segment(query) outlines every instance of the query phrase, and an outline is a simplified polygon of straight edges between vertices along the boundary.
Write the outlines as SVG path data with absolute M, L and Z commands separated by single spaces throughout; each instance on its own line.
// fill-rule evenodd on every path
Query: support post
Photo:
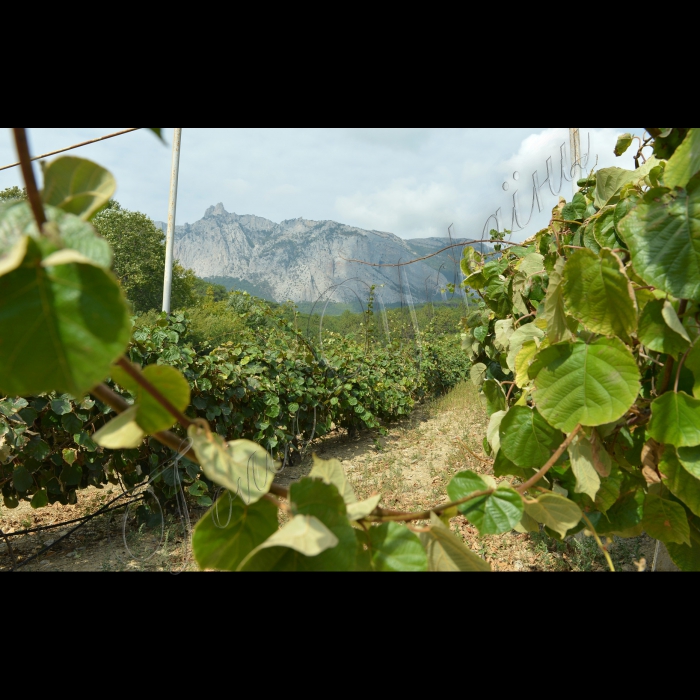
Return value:
M 162 310 L 169 314 L 171 305 L 172 280 L 173 272 L 173 257 L 176 211 L 179 165 L 182 128 L 174 128 L 173 143 L 171 178 L 168 213 L 168 217 L 166 239 L 166 250 Z
M 569 128 L 571 160 L 572 190 L 574 195 L 578 191 L 577 181 L 582 178 L 581 158 L 580 135 L 580 128 Z

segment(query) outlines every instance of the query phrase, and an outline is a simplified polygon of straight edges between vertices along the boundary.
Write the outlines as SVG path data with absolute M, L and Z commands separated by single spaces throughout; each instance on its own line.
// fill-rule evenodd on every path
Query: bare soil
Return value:
M 446 501 L 446 487 L 453 475 L 466 468 L 483 474 L 491 473 L 491 462 L 480 447 L 489 420 L 473 387 L 466 382 L 441 398 L 417 407 L 411 416 L 393 425 L 385 436 L 368 430 L 351 437 L 342 429 L 314 441 L 300 464 L 285 467 L 275 481 L 286 486 L 308 474 L 312 465 L 311 452 L 324 459 L 340 459 L 359 499 L 381 492 L 383 507 L 415 511 Z M 59 525 L 55 528 L 9 538 L 12 553 L 0 536 L 0 571 L 20 565 L 19 571 L 168 571 L 175 573 L 197 569 L 191 555 L 184 519 L 167 515 L 164 527 L 143 528 L 132 522 L 133 505 L 125 520 L 124 508 L 96 517 L 69 535 L 78 524 L 67 522 L 93 513 L 121 493 L 117 486 L 82 491 L 75 506 L 54 505 L 35 511 L 24 501 L 14 511 L 0 507 L 0 529 L 7 535 L 39 526 Z M 604 558 L 592 537 L 579 536 L 562 543 L 541 534 L 510 533 L 484 537 L 461 515 L 451 521 L 453 531 L 498 571 L 602 571 L 607 568 Z M 606 543 L 617 570 L 648 570 L 653 560 L 655 541 L 645 536 L 631 540 L 617 540 Z M 192 527 L 205 510 L 200 509 L 189 512 Z M 36 553 L 53 542 L 50 550 L 30 560 Z

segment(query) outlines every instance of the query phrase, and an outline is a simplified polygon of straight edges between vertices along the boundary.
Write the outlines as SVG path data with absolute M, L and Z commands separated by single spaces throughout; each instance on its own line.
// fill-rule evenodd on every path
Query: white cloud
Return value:
M 443 235 L 452 222 L 454 235 L 478 238 L 487 218 L 499 208 L 509 218 L 516 184 L 511 177 L 518 170 L 521 205 L 529 211 L 532 173 L 537 170 L 543 182 L 547 156 L 552 156 L 558 186 L 559 144 L 568 142 L 568 130 L 551 128 L 263 129 L 190 128 L 183 131 L 177 213 L 178 224 L 198 220 L 210 205 L 222 202 L 228 211 L 262 216 L 277 221 L 301 216 L 314 220 L 332 219 L 361 227 L 389 231 L 405 237 Z M 166 219 L 170 177 L 172 129 L 166 129 L 166 146 L 145 130 L 107 140 L 71 153 L 97 161 L 113 172 L 118 181 L 117 197 L 124 207 L 144 212 L 158 220 Z M 618 159 L 612 154 L 617 134 L 626 131 L 641 134 L 642 129 L 590 129 L 581 129 L 583 150 L 591 133 L 591 166 L 598 156 L 598 168 L 612 166 L 633 167 L 630 153 Z M 118 130 L 114 129 L 36 129 L 29 129 L 32 152 L 39 153 Z M 519 236 L 524 237 L 546 223 L 557 198 L 544 186 L 543 210 Z M 16 160 L 9 130 L 0 128 L 0 165 Z M 21 173 L 17 169 L 0 172 L 0 189 L 21 183 Z M 562 195 L 571 198 L 571 184 L 562 187 Z M 501 187 L 507 179 L 511 186 L 507 193 Z
M 506 184 L 508 188 L 495 197 L 493 212 L 501 206 L 501 223 L 504 228 L 512 228 L 513 195 L 517 193 L 518 217 L 513 228 L 513 240 L 523 240 L 549 223 L 552 207 L 556 205 L 559 195 L 570 201 L 573 195 L 573 184 L 569 181 L 562 181 L 561 173 L 562 163 L 562 145 L 565 176 L 571 179 L 570 149 L 568 128 L 548 128 L 524 138 L 517 152 L 502 162 L 501 167 L 502 185 Z M 613 151 L 617 138 L 624 131 L 610 128 L 580 128 L 581 150 L 586 172 L 614 166 L 630 169 L 634 168 L 631 151 L 619 158 L 614 155 Z M 533 175 L 536 171 L 540 188 L 539 192 L 542 211 L 538 211 L 537 203 L 533 204 Z M 547 178 L 547 158 L 551 158 L 551 182 L 544 184 Z M 518 220 L 523 228 L 518 231 L 517 226 Z
M 422 236 L 443 236 L 459 210 L 459 193 L 451 184 L 434 182 L 428 183 L 418 183 L 415 178 L 396 179 L 387 187 L 368 194 L 357 192 L 353 195 L 337 197 L 336 208 L 341 221 L 355 225 L 359 227 L 392 232 L 403 237 L 410 238 Z

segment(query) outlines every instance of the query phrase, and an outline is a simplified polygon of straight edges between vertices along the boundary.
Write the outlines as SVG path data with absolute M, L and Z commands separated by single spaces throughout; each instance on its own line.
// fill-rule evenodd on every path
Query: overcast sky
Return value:
M 289 129 L 183 128 L 177 213 L 177 224 L 191 223 L 201 218 L 208 206 L 221 202 L 228 212 L 261 216 L 277 222 L 298 217 L 316 220 L 330 219 L 358 227 L 391 232 L 405 238 L 445 235 L 451 223 L 453 235 L 479 239 L 486 220 L 501 207 L 503 227 L 510 228 L 513 193 L 518 193 L 522 225 L 527 221 L 532 201 L 532 174 L 537 170 L 540 184 L 546 179 L 546 159 L 551 156 L 555 192 L 560 182 L 560 145 L 565 143 L 568 154 L 568 128 L 311 128 Z M 172 128 L 164 129 L 166 146 L 145 129 L 70 152 L 99 163 L 114 173 L 118 184 L 116 198 L 127 208 L 144 212 L 156 220 L 166 221 L 171 160 Z M 631 152 L 618 159 L 612 154 L 617 135 L 627 131 L 641 136 L 642 128 L 581 128 L 582 152 L 586 153 L 590 136 L 589 166 L 633 168 Z M 30 148 L 35 155 L 116 131 L 121 128 L 29 128 Z M 545 184 L 540 190 L 543 213 L 535 212 L 529 224 L 512 237 L 520 241 L 546 224 L 557 199 Z M 0 167 L 17 160 L 9 128 L 0 130 Z M 19 168 L 0 172 L 0 189 L 22 184 Z M 561 195 L 571 200 L 571 183 L 561 184 Z

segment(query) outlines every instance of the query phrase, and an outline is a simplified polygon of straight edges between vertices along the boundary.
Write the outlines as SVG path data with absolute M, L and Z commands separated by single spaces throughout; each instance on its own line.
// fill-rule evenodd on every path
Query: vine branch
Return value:
M 697 337 L 691 344 L 682 357 L 679 362 L 675 380 L 674 389 L 674 393 L 677 393 L 681 370 L 688 356 L 693 349 L 696 341 L 697 341 Z
M 610 556 L 607 550 L 600 539 L 594 527 L 588 517 L 584 513 L 582 516 L 587 525 L 588 528 L 592 533 L 599 548 L 604 555 L 609 568 L 611 572 L 615 572 L 614 566 Z
M 24 180 L 29 202 L 40 233 L 41 235 L 43 226 L 46 222 L 46 218 L 40 193 L 37 186 L 33 171 L 27 136 L 25 128 L 13 128 L 12 130 Z
M 657 395 L 660 396 L 666 392 L 670 383 L 674 363 L 674 359 L 672 355 L 668 355 L 664 368 L 664 372 L 661 384 L 658 391 Z M 688 301 L 684 299 L 680 301 L 678 313 L 679 317 L 685 313 Z
M 464 450 L 474 458 L 488 466 L 491 466 L 493 462 L 492 460 L 488 460 L 478 456 L 470 449 L 462 439 L 458 438 L 454 438 L 454 441 L 458 443 L 463 450 Z
M 115 364 L 122 369 L 165 408 L 181 425 L 187 429 L 193 422 L 176 408 L 172 404 L 169 400 L 160 393 L 158 389 L 147 380 L 140 369 L 125 357 L 121 357 Z
M 465 247 L 477 243 L 496 243 L 503 245 L 522 247 L 527 247 L 520 243 L 510 242 L 491 239 L 478 239 L 450 245 L 431 254 L 405 262 L 395 263 L 397 264 L 371 263 L 361 260 L 353 259 L 349 259 L 339 256 L 342 259 L 348 262 L 353 262 L 374 267 L 397 267 L 409 265 L 435 256 L 445 251 L 455 247 Z
M 424 511 L 412 512 L 393 511 L 387 509 L 377 508 L 365 520 L 372 522 L 406 522 L 414 520 L 429 520 L 431 512 L 439 515 L 445 511 L 474 499 L 484 496 L 488 496 L 494 493 L 494 489 L 488 489 L 483 491 L 475 492 L 461 499 L 447 503 L 438 505 Z

